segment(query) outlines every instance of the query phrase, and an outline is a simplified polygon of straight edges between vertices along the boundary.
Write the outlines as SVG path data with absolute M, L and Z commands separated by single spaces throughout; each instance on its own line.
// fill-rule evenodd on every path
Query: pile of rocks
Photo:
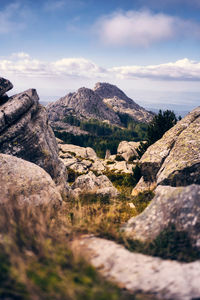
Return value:
M 92 148 L 88 147 L 82 147 L 70 144 L 64 144 L 61 140 L 57 139 L 59 148 L 59 157 L 61 158 L 69 173 L 71 172 L 75 174 L 76 176 L 75 182 L 71 185 L 71 189 L 74 191 L 74 195 L 77 195 L 84 191 L 85 192 L 92 192 L 105 194 L 106 193 L 113 197 L 114 197 L 118 194 L 116 189 L 115 189 L 110 181 L 105 174 L 111 172 L 117 174 L 133 174 L 133 169 L 137 163 L 137 154 L 136 150 L 139 145 L 139 142 L 128 142 L 124 141 L 119 144 L 116 155 L 111 155 L 108 152 L 105 159 L 100 159 Z M 129 159 L 134 156 L 134 161 Z M 122 161 L 118 161 L 119 157 Z

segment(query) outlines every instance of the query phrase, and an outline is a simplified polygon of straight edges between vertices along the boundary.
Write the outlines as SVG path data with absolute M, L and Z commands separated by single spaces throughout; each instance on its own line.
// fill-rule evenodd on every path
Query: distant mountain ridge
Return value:
M 146 123 L 152 120 L 153 114 L 152 112 L 149 112 L 142 107 L 137 104 L 122 91 L 116 86 L 108 83 L 102 83 L 98 82 L 95 86 L 93 90 L 83 87 L 79 89 L 74 93 L 70 93 L 56 101 L 47 105 L 48 114 L 51 122 L 58 122 L 62 121 L 65 117 L 70 114 L 79 119 L 83 120 L 96 119 L 100 121 L 106 121 L 113 125 L 122 125 L 120 119 L 119 114 L 127 114 L 136 121 Z

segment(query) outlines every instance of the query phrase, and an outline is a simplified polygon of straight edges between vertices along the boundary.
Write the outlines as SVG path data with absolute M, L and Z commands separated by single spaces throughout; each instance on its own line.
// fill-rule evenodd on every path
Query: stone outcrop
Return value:
M 66 153 L 74 155 L 74 156 L 83 158 L 88 159 L 96 159 L 97 157 L 96 152 L 90 147 L 82 147 L 70 144 L 59 144 L 60 151 L 63 153 Z
M 95 93 L 99 95 L 108 106 L 113 108 L 112 109 L 116 112 L 118 112 L 123 114 L 127 114 L 133 118 L 135 120 L 141 122 L 146 122 L 144 123 L 151 121 L 153 117 L 153 113 L 149 112 L 142 107 L 140 106 L 131 99 L 122 91 L 116 86 L 108 83 L 100 83 L 100 82 L 96 84 L 94 89 Z
M 155 239 L 159 235 L 161 231 L 168 228 L 169 225 L 173 224 L 177 231 L 182 231 L 186 232 L 194 247 L 200 248 L 200 233 L 199 229 L 200 223 L 200 185 L 191 185 L 186 187 L 181 187 L 159 186 L 156 189 L 156 194 L 155 196 L 147 208 L 141 214 L 136 217 L 131 218 L 128 222 L 124 227 L 125 232 L 127 236 L 134 239 L 138 239 L 144 241 L 150 241 Z
M 111 197 L 115 197 L 119 194 L 118 193 L 117 189 L 113 186 L 110 180 L 104 175 L 96 176 L 91 170 L 88 174 L 79 176 L 75 181 L 71 187 L 73 191 L 73 194 L 78 196 L 82 193 L 92 193 L 104 195 L 108 195 Z
M 66 186 L 66 179 L 65 168 L 58 156 L 58 146 L 53 131 L 49 125 L 46 110 L 43 106 L 39 104 L 39 98 L 35 89 L 29 89 L 29 90 L 11 97 L 4 103 L 0 104 L 0 152 L 3 153 L 13 155 L 34 163 L 38 165 L 47 171 L 58 186 L 62 189 Z
M 122 246 L 115 243 L 115 242 L 91 236 L 86 236 L 73 242 L 72 247 L 76 254 L 78 253 L 84 257 L 84 259 L 88 259 L 93 266 L 98 269 L 101 274 L 106 278 L 119 285 L 120 288 L 126 289 L 131 293 L 141 293 L 145 294 L 137 299 L 152 299 L 150 295 L 152 295 L 154 299 L 183 300 L 200 299 L 200 287 L 199 283 L 200 273 L 200 261 L 196 261 L 191 263 L 181 263 L 176 261 L 164 260 L 158 258 L 130 252 Z
M 29 204 L 34 206 L 43 205 L 51 205 L 56 206 L 61 204 L 62 200 L 61 196 L 55 184 L 48 173 L 38 166 L 34 164 L 16 157 L 4 154 L 0 154 L 0 204 L 6 204 L 13 201 L 18 202 L 19 205 L 23 207 L 23 204 Z
M 91 171 L 100 175 L 108 171 L 116 173 L 125 174 L 132 174 L 135 166 L 137 162 L 118 161 L 116 159 L 116 155 L 109 155 L 109 159 L 102 159 L 98 158 L 95 152 L 92 148 L 88 147 L 82 147 L 70 144 L 65 144 L 60 141 L 58 142 L 59 150 L 59 156 L 63 162 L 66 167 L 73 170 L 80 175 L 85 174 Z M 125 148 L 123 154 L 126 156 Z M 129 151 L 129 148 L 126 150 Z M 127 143 L 129 142 L 124 142 Z
M 60 128 L 65 131 L 70 132 L 76 135 L 85 134 L 85 132 L 82 132 L 78 127 L 67 124 L 67 122 L 65 126 L 64 121 L 65 117 L 70 115 L 80 120 L 96 119 L 100 121 L 104 121 L 114 125 L 123 126 L 117 113 L 128 114 L 132 118 L 137 121 L 142 122 L 148 122 L 153 118 L 153 113 L 147 111 L 125 95 L 122 91 L 115 86 L 107 83 L 97 83 L 94 89 L 81 88 L 75 93 L 70 93 L 64 97 L 53 103 L 50 103 L 47 107 L 52 126 L 55 128 Z
M 175 126 L 165 133 L 163 137 L 154 144 L 150 146 L 140 160 L 140 164 L 143 178 L 136 187 L 133 192 L 140 191 L 141 188 L 145 190 L 145 183 L 147 188 L 154 183 L 158 185 L 185 186 L 193 183 L 200 184 L 200 111 L 200 107 L 198 107 L 175 125 Z
M 0 104 L 1 102 L 2 95 L 4 100 L 4 98 L 6 93 L 7 92 L 13 88 L 13 87 L 12 83 L 8 80 L 1 77 L 0 78 Z
M 138 156 L 138 154 L 136 150 L 140 145 L 140 142 L 135 142 L 121 141 L 117 149 L 117 154 L 120 155 L 127 161 L 131 158 L 134 158 L 136 160 Z
M 109 171 L 111 171 L 115 173 L 119 173 L 132 174 L 133 172 L 133 168 L 135 165 L 127 163 L 126 161 L 114 161 L 114 163 L 110 163 L 110 161 L 108 161 L 106 167 Z
M 59 153 L 60 157 L 67 169 L 69 174 L 69 182 L 72 183 L 70 192 L 72 196 L 76 197 L 84 193 L 92 193 L 97 194 L 108 195 L 111 197 L 116 197 L 118 194 L 117 190 L 112 184 L 108 177 L 103 174 L 110 169 L 108 167 L 112 165 L 107 165 L 107 161 L 102 159 L 98 158 L 95 152 L 92 148 L 88 147 L 82 147 L 70 144 L 63 144 L 58 139 Z M 73 176 L 73 180 L 71 181 L 71 175 Z M 130 173 L 130 170 L 127 169 L 127 172 Z M 115 163 L 120 163 L 119 161 Z

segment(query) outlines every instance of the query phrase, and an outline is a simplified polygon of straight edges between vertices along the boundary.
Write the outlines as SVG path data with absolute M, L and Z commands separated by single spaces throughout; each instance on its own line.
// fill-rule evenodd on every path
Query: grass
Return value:
M 26 206 L 22 208 L 18 206 L 14 199 L 12 204 L 1 205 L 0 216 L 0 299 L 33 299 L 92 300 L 116 300 L 153 299 L 151 296 L 138 294 L 132 295 L 106 281 L 97 273 L 95 269 L 81 258 L 71 252 L 70 247 L 70 243 L 73 237 L 86 232 L 94 233 L 101 236 L 115 235 L 119 228 L 120 224 L 137 212 L 128 206 L 128 199 L 121 199 L 111 200 L 107 197 L 96 197 L 93 195 L 84 195 L 78 200 L 72 200 L 64 203 L 62 209 L 57 211 L 53 209 L 41 207 L 35 207 Z
M 140 241 L 128 240 L 120 229 L 122 224 L 126 222 L 129 218 L 139 213 L 146 207 L 153 196 L 152 191 L 145 194 L 141 194 L 137 197 L 128 197 L 123 193 L 116 199 L 111 199 L 107 196 L 100 196 L 92 194 L 84 194 L 78 199 L 71 199 L 63 203 L 62 209 L 56 210 L 48 208 L 26 206 L 22 209 L 14 200 L 12 204 L 1 205 L 0 214 L 0 299 L 28 299 L 99 300 L 151 300 L 152 296 L 140 294 L 131 295 L 103 279 L 94 268 L 77 255 L 71 252 L 69 243 L 80 235 L 87 233 L 112 240 L 124 245 L 131 251 L 139 252 L 168 259 L 177 259 L 181 261 L 192 261 L 199 258 L 199 252 L 193 248 L 186 232 L 180 232 L 172 225 L 160 234 L 154 241 L 147 243 L 141 243 Z M 134 204 L 135 208 L 130 207 L 130 203 Z

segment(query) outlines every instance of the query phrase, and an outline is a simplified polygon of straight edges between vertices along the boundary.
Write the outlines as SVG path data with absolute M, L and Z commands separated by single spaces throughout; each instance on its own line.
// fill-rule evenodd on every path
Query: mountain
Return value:
M 129 115 L 131 117 L 135 120 L 141 122 L 145 122 L 143 123 L 149 122 L 152 118 L 153 114 L 137 104 L 131 98 L 127 97 L 125 93 L 118 88 L 117 86 L 109 84 L 110 83 L 100 83 L 100 82 L 96 84 L 94 89 L 95 93 L 99 95 L 105 104 L 112 108 L 116 113 L 120 113 Z
M 126 96 L 124 92 L 117 87 L 108 83 L 97 83 L 93 90 L 84 87 L 79 89 L 76 93 L 70 93 L 64 97 L 53 103 L 47 105 L 47 108 L 51 122 L 59 122 L 63 120 L 66 116 L 71 115 L 77 118 L 82 120 L 95 119 L 102 121 L 106 121 L 111 124 L 116 125 L 122 125 L 119 114 L 126 114 L 136 121 L 141 122 L 148 122 L 153 118 L 153 113 L 147 111 L 134 102 L 133 100 Z

